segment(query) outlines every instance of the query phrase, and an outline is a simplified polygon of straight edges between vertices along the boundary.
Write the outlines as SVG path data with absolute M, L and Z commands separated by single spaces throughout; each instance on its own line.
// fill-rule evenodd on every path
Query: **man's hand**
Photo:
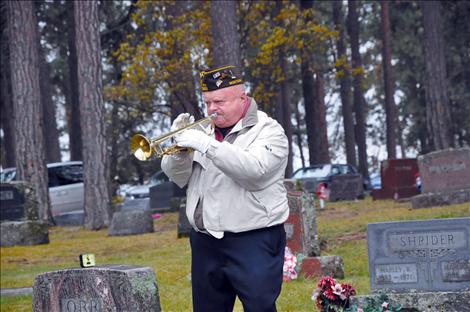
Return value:
M 204 132 L 192 129 L 189 129 L 175 136 L 175 140 L 177 145 L 181 147 L 185 147 L 190 148 L 197 150 L 202 153 L 206 153 L 207 149 L 208 149 L 211 142 L 212 138 L 206 134 Z
M 174 131 L 179 129 L 189 124 L 194 122 L 194 116 L 193 116 L 188 113 L 183 113 L 179 115 L 178 115 L 176 119 L 174 120 L 170 129 L 170 131 Z

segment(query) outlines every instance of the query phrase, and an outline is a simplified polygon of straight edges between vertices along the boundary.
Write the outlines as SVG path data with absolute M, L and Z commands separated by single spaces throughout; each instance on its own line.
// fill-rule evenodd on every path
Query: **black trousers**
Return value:
M 283 276 L 284 253 L 286 242 L 286 235 L 282 224 L 266 228 L 238 233 L 225 232 L 223 238 L 219 240 L 207 234 L 191 231 L 190 238 L 192 253 L 192 284 L 193 312 L 232 312 L 236 296 L 238 296 L 243 305 L 244 311 L 251 312 L 276 311 L 275 302 L 281 291 Z

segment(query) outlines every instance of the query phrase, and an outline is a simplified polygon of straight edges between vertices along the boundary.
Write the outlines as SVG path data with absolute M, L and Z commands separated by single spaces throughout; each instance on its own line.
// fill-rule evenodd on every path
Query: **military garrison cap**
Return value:
M 236 66 L 224 66 L 218 68 L 200 72 L 200 81 L 203 92 L 216 90 L 240 84 L 244 84 L 243 83 L 242 79 L 236 76 L 233 70 Z

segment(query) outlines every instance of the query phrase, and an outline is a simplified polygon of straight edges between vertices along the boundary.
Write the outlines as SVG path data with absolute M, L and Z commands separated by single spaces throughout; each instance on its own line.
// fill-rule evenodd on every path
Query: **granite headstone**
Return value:
M 161 311 L 157 282 L 155 274 L 151 268 L 126 265 L 110 265 L 81 269 L 68 269 L 43 273 L 36 277 L 33 288 L 33 312 L 53 311 L 62 312 L 101 312 L 124 311 L 150 311 L 157 312 Z
M 36 199 L 35 190 L 30 183 L 23 181 L 14 181 L 0 184 L 0 208 L 1 214 L 0 231 L 1 233 L 0 246 L 31 245 L 45 244 L 49 243 L 48 230 L 49 227 L 47 223 L 39 219 L 38 203 Z
M 20 181 L 13 182 L 0 184 L 0 221 L 15 221 L 34 220 L 38 220 L 38 209 L 36 200 L 34 197 L 35 192 L 30 183 Z
M 115 213 L 114 212 L 111 222 L 108 234 L 110 236 L 139 235 L 138 234 L 150 233 L 154 232 L 153 220 L 150 210 L 123 210 Z
M 342 175 L 332 176 L 330 187 L 329 199 L 330 201 L 349 200 L 353 200 L 364 197 L 364 193 L 363 180 L 362 175 L 358 174 L 346 174 Z
M 461 148 L 459 149 L 452 149 L 442 150 L 423 155 L 418 157 L 418 163 L 422 184 L 422 191 L 423 193 L 412 198 L 412 208 L 421 208 L 434 206 L 438 206 L 470 202 L 470 148 Z
M 367 234 L 370 278 L 372 291 L 392 291 L 399 292 L 420 291 L 424 292 L 431 291 L 470 291 L 470 218 L 453 218 L 449 219 L 423 220 L 417 221 L 373 223 L 369 224 Z
M 186 198 L 181 198 L 180 202 L 175 201 L 174 204 L 177 205 L 179 204 L 179 214 L 178 219 L 177 234 L 177 238 L 188 237 L 192 228 L 191 224 L 190 224 L 186 214 Z
M 381 161 L 381 189 L 376 189 L 372 190 L 371 194 L 374 200 L 381 199 L 404 198 L 408 198 L 418 194 L 418 190 L 416 186 L 416 175 L 419 171 L 417 161 L 417 159 L 414 158 L 410 159 L 392 159 Z
M 316 214 L 314 206 L 314 198 L 312 194 L 301 192 L 288 192 L 289 217 L 284 224 L 285 232 L 286 230 L 287 245 L 294 254 L 301 253 L 307 256 L 319 256 L 320 252 L 316 222 Z

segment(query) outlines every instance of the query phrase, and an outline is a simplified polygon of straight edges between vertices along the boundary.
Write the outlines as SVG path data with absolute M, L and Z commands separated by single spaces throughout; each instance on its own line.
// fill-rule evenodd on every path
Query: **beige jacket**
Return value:
M 189 221 L 195 230 L 194 213 L 198 202 L 202 199 L 203 207 L 203 220 L 205 228 L 216 237 L 221 238 L 224 231 L 235 232 L 240 232 L 267 227 L 285 222 L 289 213 L 286 190 L 283 184 L 284 175 L 287 163 L 288 149 L 288 141 L 283 129 L 276 121 L 257 109 L 256 101 L 251 100 L 250 106 L 244 118 L 237 123 L 226 137 L 223 142 L 214 141 L 204 155 L 197 151 L 184 157 L 165 156 L 162 160 L 162 169 L 173 182 L 182 188 L 188 183 L 187 194 L 186 213 Z

